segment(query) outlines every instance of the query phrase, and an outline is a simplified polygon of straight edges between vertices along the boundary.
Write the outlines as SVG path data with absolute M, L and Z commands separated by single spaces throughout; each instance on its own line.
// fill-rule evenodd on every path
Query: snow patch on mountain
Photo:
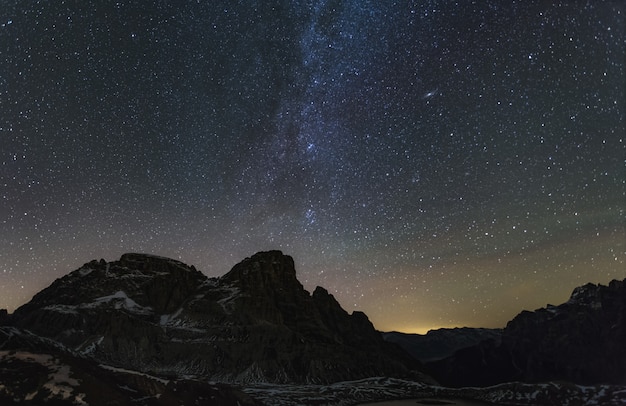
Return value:
M 160 325 L 163 326 L 167 326 L 180 315 L 183 310 L 182 306 L 175 312 L 171 314 L 164 314 L 160 316 Z
M 90 342 L 88 341 L 82 344 L 83 349 L 79 348 L 78 350 L 81 354 L 86 355 L 92 354 L 96 351 L 97 347 L 101 345 L 104 339 L 104 336 L 100 336 L 99 338 Z
M 34 391 L 25 395 L 24 401 L 32 401 L 43 389 L 47 395 L 44 399 L 47 401 L 60 398 L 64 400 L 73 399 L 73 403 L 79 405 L 88 405 L 84 400 L 85 395 L 81 393 L 77 394 L 73 393 L 76 387 L 80 385 L 79 381 L 71 376 L 72 374 L 70 366 L 64 364 L 52 355 L 44 354 L 37 354 L 24 351 L 0 351 L 0 361 L 6 361 L 10 358 L 24 362 L 38 364 L 48 369 L 49 373 L 45 382 Z M 4 389 L 3 386 L 0 390 Z
M 110 366 L 111 365 L 100 364 L 99 366 L 104 369 L 109 371 L 126 374 L 137 375 L 148 378 L 155 381 L 159 382 L 164 385 L 166 385 L 171 381 L 169 380 L 158 377 L 138 371 L 121 368 Z
M 231 314 L 234 304 L 234 300 L 239 296 L 240 290 L 236 287 L 229 287 L 227 291 L 227 296 L 217 301 L 217 302 L 224 310 L 227 314 Z
M 123 308 L 131 312 L 135 313 L 146 314 L 150 314 L 154 312 L 151 308 L 142 306 L 136 303 L 133 299 L 129 298 L 125 292 L 120 290 L 116 292 L 112 295 L 96 298 L 93 304 L 97 306 L 104 303 L 114 302 L 115 309 L 119 309 Z
M 60 305 L 50 305 L 43 307 L 43 309 L 56 312 L 58 313 L 78 315 L 77 306 L 67 305 L 62 305 L 58 304 Z

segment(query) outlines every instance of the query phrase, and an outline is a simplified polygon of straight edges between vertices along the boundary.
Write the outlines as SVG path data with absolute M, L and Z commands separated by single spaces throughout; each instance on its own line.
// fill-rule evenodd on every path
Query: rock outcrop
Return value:
M 326 290 L 319 288 L 310 296 L 297 279 L 293 259 L 276 250 L 257 254 L 236 265 L 224 277 L 209 279 L 194 268 L 170 259 L 142 254 L 125 254 L 117 262 L 93 261 L 55 282 L 34 297 L 32 301 L 16 310 L 12 317 L 12 325 L 58 342 L 83 356 L 104 364 L 164 376 L 193 376 L 228 382 L 331 382 L 377 376 L 413 377 L 419 379 L 429 379 L 419 373 L 421 366 L 398 347 L 384 341 L 363 313 L 347 314 Z
M 557 306 L 548 306 L 532 312 L 524 311 L 509 322 L 503 332 L 501 343 L 487 341 L 459 351 L 449 358 L 427 364 L 434 376 L 444 384 L 452 386 L 487 386 L 503 382 L 519 381 L 530 382 L 543 382 L 553 380 L 567 381 L 582 384 L 626 384 L 626 281 L 613 280 L 608 286 L 589 284 L 575 289 L 568 302 Z

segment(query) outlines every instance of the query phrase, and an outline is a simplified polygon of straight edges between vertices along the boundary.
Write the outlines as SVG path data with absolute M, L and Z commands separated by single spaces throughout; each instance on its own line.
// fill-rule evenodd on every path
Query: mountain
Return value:
M 613 281 L 608 287 L 589 284 L 576 289 L 567 303 L 517 315 L 502 332 L 478 329 L 450 329 L 435 331 L 421 337 L 377 332 L 362 312 L 346 313 L 327 290 L 319 287 L 310 295 L 297 280 L 293 259 L 278 251 L 260 252 L 234 266 L 232 270 L 220 278 L 208 278 L 194 268 L 172 259 L 143 254 L 125 254 L 116 262 L 92 261 L 54 282 L 11 315 L 0 309 L 0 405 L 136 405 L 159 406 L 202 404 L 236 406 L 326 404 L 347 405 L 384 400 L 414 398 L 430 404 L 451 397 L 507 404 L 549 405 L 558 404 L 622 405 L 625 393 L 625 281 Z M 509 382 L 487 387 L 455 388 L 436 385 L 433 379 L 423 373 L 423 366 L 398 346 L 384 340 L 403 338 L 406 349 L 435 358 L 463 346 L 451 356 L 426 365 L 447 386 L 484 385 L 515 380 L 541 383 Z M 600 381 L 614 385 L 587 385 Z M 565 381 L 586 383 L 582 386 Z
M 486 340 L 495 340 L 499 343 L 503 329 L 472 328 L 465 327 L 459 328 L 430 330 L 427 334 L 423 335 L 419 334 L 409 334 L 397 332 L 386 332 L 382 333 L 384 340 L 398 345 L 416 359 L 422 362 L 429 362 L 445 358 L 450 356 L 460 349 L 472 346 Z
M 552 380 L 567 381 L 580 384 L 626 384 L 626 305 L 626 281 L 613 280 L 608 286 L 589 284 L 576 288 L 567 302 L 557 306 L 549 305 L 533 312 L 523 311 L 508 323 L 502 334 L 501 342 L 490 340 L 458 351 L 448 358 L 426 364 L 433 376 L 445 385 L 457 387 L 464 386 L 487 386 L 505 382 L 519 381 L 528 382 L 544 382 Z
M 424 380 L 429 378 L 419 372 L 421 366 L 397 346 L 384 341 L 365 315 L 360 312 L 346 313 L 330 293 L 319 287 L 310 295 L 297 280 L 293 259 L 279 251 L 258 253 L 234 266 L 230 272 L 219 278 L 208 278 L 194 268 L 172 259 L 143 254 L 126 254 L 114 262 L 92 261 L 56 281 L 14 312 L 9 321 L 13 327 L 56 341 L 84 358 L 115 368 L 132 370 L 161 377 L 186 377 L 225 382 L 324 383 L 378 376 L 407 377 Z

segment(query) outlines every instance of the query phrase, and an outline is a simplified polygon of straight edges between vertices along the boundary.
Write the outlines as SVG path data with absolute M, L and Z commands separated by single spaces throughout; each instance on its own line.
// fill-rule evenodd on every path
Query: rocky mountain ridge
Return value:
M 557 306 L 550 305 L 533 311 L 523 311 L 506 325 L 500 341 L 488 340 L 458 351 L 448 358 L 426 364 L 430 372 L 442 383 L 449 386 L 488 386 L 506 382 L 520 381 L 527 382 L 567 381 L 580 384 L 626 384 L 626 305 L 626 280 L 612 280 L 608 286 L 589 284 L 576 288 L 567 302 Z
M 194 268 L 170 259 L 144 254 L 125 254 L 117 262 L 91 261 L 43 290 L 11 316 L 11 325 L 54 340 L 87 358 L 109 365 L 161 376 L 188 376 L 225 382 L 321 383 L 380 376 L 428 378 L 419 372 L 421 366 L 396 346 L 385 342 L 363 313 L 348 314 L 324 288 L 317 288 L 311 296 L 297 280 L 293 259 L 279 251 L 258 253 L 234 266 L 231 271 L 219 278 L 208 278 Z

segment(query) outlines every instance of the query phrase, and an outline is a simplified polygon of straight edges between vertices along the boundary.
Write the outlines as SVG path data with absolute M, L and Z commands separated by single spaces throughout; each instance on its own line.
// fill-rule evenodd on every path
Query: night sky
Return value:
M 310 292 L 317 284 L 327 288 L 347 311 L 363 310 L 378 329 L 423 332 L 431 328 L 462 326 L 502 327 L 520 311 L 566 301 L 574 286 L 626 278 L 625 7 L 622 1 L 239 1 L 59 1 L 3 0 L 0 9 L 0 308 L 15 309 L 53 281 L 93 259 L 117 260 L 124 252 L 143 252 L 176 258 L 212 276 L 224 275 L 236 263 L 260 250 L 278 249 L 294 257 L 299 279 Z

